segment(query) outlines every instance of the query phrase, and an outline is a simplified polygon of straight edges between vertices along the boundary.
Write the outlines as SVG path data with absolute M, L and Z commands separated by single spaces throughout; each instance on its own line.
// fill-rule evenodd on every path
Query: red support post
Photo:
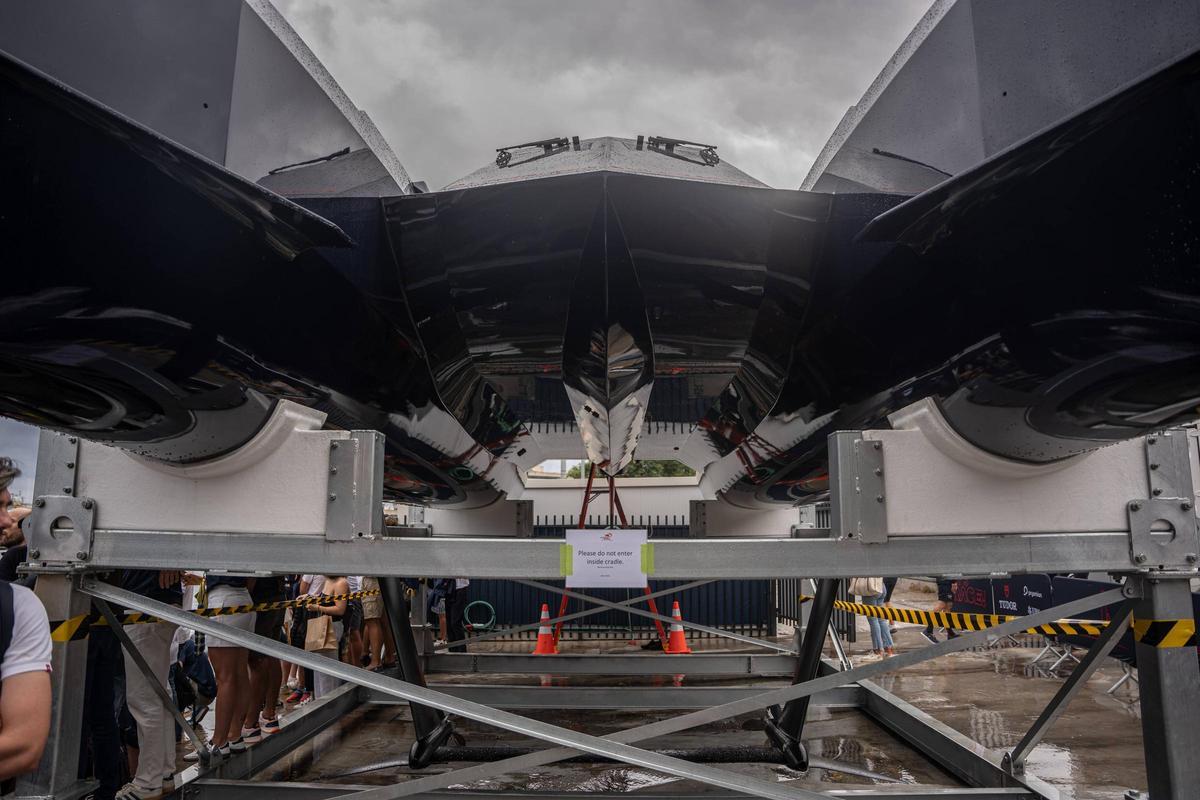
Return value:
M 609 482 L 611 498 L 619 515 L 622 527 L 628 527 L 627 519 L 619 498 L 615 485 L 615 479 L 610 477 Z M 654 619 L 655 625 L 665 651 L 668 643 L 668 635 L 660 619 Z M 654 598 L 649 598 L 648 603 L 650 611 L 655 614 L 660 614 Z M 645 595 L 652 594 L 651 590 L 648 585 L 643 590 Z
M 595 470 L 595 463 L 590 463 L 588 475 L 577 526 L 581 529 L 585 527 L 587 514 L 590 503 Z M 562 617 L 567 613 L 569 597 L 564 594 L 561 599 L 557 617 Z M 555 624 L 553 641 L 557 648 L 564 624 L 563 620 Z

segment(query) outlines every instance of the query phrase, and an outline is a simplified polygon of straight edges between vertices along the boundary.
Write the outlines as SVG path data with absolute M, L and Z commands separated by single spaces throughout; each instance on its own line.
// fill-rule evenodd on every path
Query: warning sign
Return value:
M 566 587 L 571 588 L 644 588 L 648 583 L 644 556 L 647 530 L 566 530 L 566 544 L 571 550 L 570 568 L 566 573 Z

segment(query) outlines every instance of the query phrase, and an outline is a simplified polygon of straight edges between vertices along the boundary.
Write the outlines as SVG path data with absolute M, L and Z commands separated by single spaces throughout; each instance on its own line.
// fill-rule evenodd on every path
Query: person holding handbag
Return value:
M 348 607 L 348 600 L 344 597 L 338 600 L 327 601 L 310 607 L 308 613 L 309 618 L 305 641 L 305 650 L 337 660 L 339 659 L 339 643 L 343 634 L 343 619 Z M 349 593 L 349 584 L 345 576 L 316 576 L 322 579 L 320 593 L 329 596 L 339 596 Z M 315 670 L 313 698 L 325 697 L 342 683 L 340 679 Z
M 885 589 L 882 577 L 852 578 L 849 587 L 850 593 L 860 596 L 862 604 L 882 607 L 885 602 Z M 872 642 L 871 655 L 877 657 L 889 657 L 895 654 L 893 641 L 889 628 L 887 620 L 871 616 L 867 616 Z

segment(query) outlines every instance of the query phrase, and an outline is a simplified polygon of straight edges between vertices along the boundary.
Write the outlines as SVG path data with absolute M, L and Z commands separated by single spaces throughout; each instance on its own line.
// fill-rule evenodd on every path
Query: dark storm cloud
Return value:
M 610 2 L 478 2 L 354 0 L 275 0 L 278 6 L 359 106 L 371 115 L 411 174 L 437 188 L 488 162 L 497 146 L 557 135 L 582 136 L 656 134 L 716 143 L 729 162 L 775 186 L 796 187 L 847 108 L 857 100 L 928 7 L 929 0 L 843 2 L 674 0 Z

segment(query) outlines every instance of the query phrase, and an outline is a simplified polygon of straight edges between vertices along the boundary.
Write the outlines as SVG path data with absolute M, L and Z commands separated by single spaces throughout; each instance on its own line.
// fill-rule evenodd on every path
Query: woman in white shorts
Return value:
M 247 661 L 248 652 L 244 647 L 214 635 L 207 635 L 206 645 L 218 686 L 214 731 L 210 743 L 214 751 L 222 755 L 245 750 L 247 746 L 261 740 L 260 732 L 243 729 L 242 725 L 251 703 L 250 678 Z M 248 578 L 217 575 L 207 577 L 207 595 L 206 608 L 217 608 L 252 604 L 247 584 Z M 253 633 L 256 614 L 251 612 L 211 617 L 212 622 Z

